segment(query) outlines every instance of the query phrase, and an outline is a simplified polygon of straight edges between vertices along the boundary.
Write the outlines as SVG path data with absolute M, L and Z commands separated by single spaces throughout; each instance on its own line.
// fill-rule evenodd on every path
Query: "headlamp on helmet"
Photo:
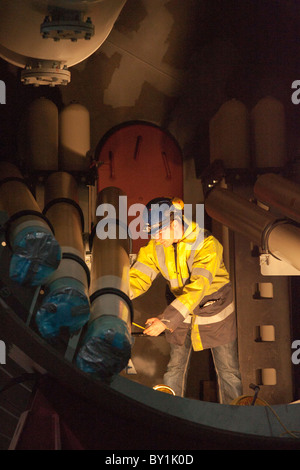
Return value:
M 178 198 L 167 198 L 160 197 L 151 200 L 146 206 L 143 215 L 144 223 L 145 221 L 144 231 L 153 235 L 162 229 L 170 225 L 172 221 L 176 219 L 181 220 L 182 216 L 182 212 L 184 205 L 182 200 Z

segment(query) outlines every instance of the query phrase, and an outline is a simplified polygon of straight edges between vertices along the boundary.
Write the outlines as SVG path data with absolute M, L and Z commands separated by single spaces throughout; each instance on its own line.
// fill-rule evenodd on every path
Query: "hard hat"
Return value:
M 176 219 L 181 220 L 182 210 L 184 205 L 182 200 L 178 198 L 173 198 L 159 197 L 155 198 L 148 202 L 143 213 L 143 218 L 145 225 L 143 230 L 153 235 L 163 228 L 167 227 L 172 221 Z

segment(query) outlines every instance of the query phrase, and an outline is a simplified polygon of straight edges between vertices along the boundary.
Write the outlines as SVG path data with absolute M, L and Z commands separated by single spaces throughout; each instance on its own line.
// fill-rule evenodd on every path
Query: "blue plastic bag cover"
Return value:
M 125 322 L 119 318 L 114 316 L 105 315 L 99 317 L 90 324 L 85 338 L 84 343 L 79 352 L 76 359 L 76 363 L 79 368 L 85 372 L 94 374 L 98 377 L 105 379 L 119 373 L 126 367 L 131 356 L 131 348 L 133 341 Z
M 84 291 L 84 287 L 81 282 L 75 280 L 70 278 L 63 278 L 57 280 L 50 285 L 49 292 L 47 292 L 41 306 L 38 310 L 35 319 L 40 333 L 45 339 L 58 337 L 60 332 L 60 328 L 65 327 L 69 329 L 69 333 L 72 334 L 79 330 L 88 322 L 90 314 L 90 307 L 89 300 Z
M 12 243 L 12 256 L 10 264 L 9 274 L 11 279 L 23 285 L 35 286 L 43 284 L 53 273 L 58 268 L 61 258 L 61 248 L 51 232 L 44 230 L 40 227 L 31 226 L 21 230 L 16 236 Z

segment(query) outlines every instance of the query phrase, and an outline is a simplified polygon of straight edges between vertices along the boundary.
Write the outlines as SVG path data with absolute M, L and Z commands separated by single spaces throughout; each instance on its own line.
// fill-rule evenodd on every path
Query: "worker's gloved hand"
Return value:
M 161 334 L 166 328 L 166 325 L 161 321 L 157 318 L 151 318 L 146 321 L 146 329 L 142 333 L 150 336 L 157 336 Z

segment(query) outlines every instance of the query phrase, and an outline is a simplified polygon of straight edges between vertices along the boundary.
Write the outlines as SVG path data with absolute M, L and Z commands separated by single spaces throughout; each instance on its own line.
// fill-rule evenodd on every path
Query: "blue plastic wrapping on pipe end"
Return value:
M 119 318 L 114 316 L 104 315 L 93 321 L 89 327 L 83 342 L 83 345 L 80 349 L 76 359 L 77 366 L 83 371 L 91 374 L 95 374 L 98 377 L 105 379 L 119 373 L 126 367 L 131 356 L 131 349 L 133 341 L 125 322 Z
M 52 233 L 38 226 L 31 226 L 20 231 L 15 237 L 11 244 L 13 253 L 11 259 L 9 271 L 9 275 L 11 279 L 23 285 L 37 286 L 45 283 L 58 267 L 61 259 L 61 249 L 57 241 Z
M 90 305 L 88 296 L 85 293 L 85 289 L 82 283 L 74 279 L 68 278 L 61 278 L 51 283 L 41 305 L 36 314 L 36 321 L 40 334 L 46 339 L 54 338 L 58 336 L 61 328 L 68 328 L 70 335 L 79 330 L 88 322 L 90 314 Z

